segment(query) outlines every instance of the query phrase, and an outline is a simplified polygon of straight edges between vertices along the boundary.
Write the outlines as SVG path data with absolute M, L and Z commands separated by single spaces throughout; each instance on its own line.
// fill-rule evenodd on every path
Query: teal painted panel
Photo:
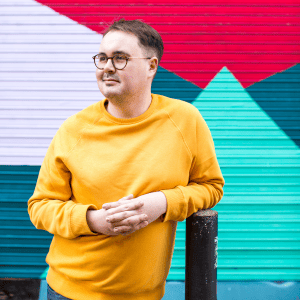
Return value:
M 183 79 L 177 75 L 159 66 L 158 71 L 153 81 L 151 91 L 156 94 L 160 94 L 171 98 L 180 99 L 187 102 L 193 102 L 198 95 L 202 90 L 202 89 L 192 83 L 188 81 Z
M 300 82 L 300 64 L 298 64 L 282 72 L 275 74 L 264 80 L 256 83 L 246 89 L 247 91 L 256 102 L 276 123 L 299 147 L 300 145 L 300 140 L 293 137 L 296 135 L 295 131 L 299 132 L 300 116 L 300 88 L 299 90 Z M 284 119 L 280 119 L 276 118 L 279 114 L 287 117 Z M 294 126 L 298 128 L 291 130 L 290 126 Z M 292 116 L 296 118 L 293 120 L 289 120 Z M 285 114 L 280 114 L 281 110 Z

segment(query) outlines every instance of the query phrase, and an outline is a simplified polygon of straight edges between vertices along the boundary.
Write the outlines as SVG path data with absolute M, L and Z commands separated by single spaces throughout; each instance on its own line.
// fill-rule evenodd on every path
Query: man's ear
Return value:
M 149 67 L 149 71 L 154 74 L 151 75 L 152 79 L 153 77 L 152 81 L 156 75 L 158 68 L 158 58 L 154 56 L 150 59 Z
M 158 58 L 154 56 L 150 59 L 150 69 L 148 70 L 155 70 L 155 72 L 158 67 Z

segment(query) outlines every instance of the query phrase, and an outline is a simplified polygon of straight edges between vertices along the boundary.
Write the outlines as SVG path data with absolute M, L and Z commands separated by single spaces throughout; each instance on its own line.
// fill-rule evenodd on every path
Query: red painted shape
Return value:
M 156 0 L 148 1 L 144 0 L 127 2 L 120 0 L 111 2 L 83 0 L 38 0 L 37 2 L 48 6 L 57 12 L 99 33 L 103 32 L 107 25 L 123 17 L 128 20 L 140 19 L 152 26 L 160 33 L 163 39 L 165 49 L 160 66 L 193 83 L 201 88 L 205 88 L 215 75 L 225 66 L 230 70 L 241 84 L 245 88 L 274 74 L 287 69 L 300 62 L 300 0 L 234 0 L 222 1 L 210 0 L 196 1 L 189 3 L 176 0 Z

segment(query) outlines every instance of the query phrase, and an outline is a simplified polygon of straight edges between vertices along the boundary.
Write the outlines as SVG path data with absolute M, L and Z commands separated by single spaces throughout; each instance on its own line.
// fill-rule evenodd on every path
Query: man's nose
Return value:
M 112 62 L 112 58 L 108 58 L 107 62 L 103 70 L 104 71 L 113 71 L 111 70 L 115 71 L 115 68 Z

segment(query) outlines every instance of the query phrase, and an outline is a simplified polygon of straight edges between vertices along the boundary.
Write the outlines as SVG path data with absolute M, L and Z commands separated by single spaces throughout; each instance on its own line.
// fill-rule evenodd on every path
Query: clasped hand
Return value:
M 160 217 L 166 212 L 167 208 L 167 200 L 164 194 L 160 191 L 142 195 L 134 199 L 132 194 L 126 197 L 122 198 L 116 202 L 106 203 L 102 206 L 102 210 L 104 210 L 105 216 L 106 224 L 110 224 L 109 228 L 115 233 L 125 235 L 132 233 L 135 231 L 145 227 L 152 222 L 156 220 Z
M 122 198 L 118 201 L 109 203 L 106 203 L 101 207 L 105 210 L 106 220 L 109 224 L 110 229 L 115 233 L 115 235 L 119 234 L 126 235 L 145 227 L 148 225 L 149 219 L 148 215 L 143 212 L 144 201 L 138 199 L 132 200 L 134 195 L 130 195 Z
M 150 193 L 134 198 L 132 194 L 128 196 L 124 197 L 117 201 L 103 204 L 102 209 L 98 210 L 87 210 L 87 221 L 88 225 L 92 231 L 107 235 L 120 235 L 118 234 L 126 235 L 143 228 L 163 215 L 167 209 L 167 200 L 164 194 L 160 191 Z

